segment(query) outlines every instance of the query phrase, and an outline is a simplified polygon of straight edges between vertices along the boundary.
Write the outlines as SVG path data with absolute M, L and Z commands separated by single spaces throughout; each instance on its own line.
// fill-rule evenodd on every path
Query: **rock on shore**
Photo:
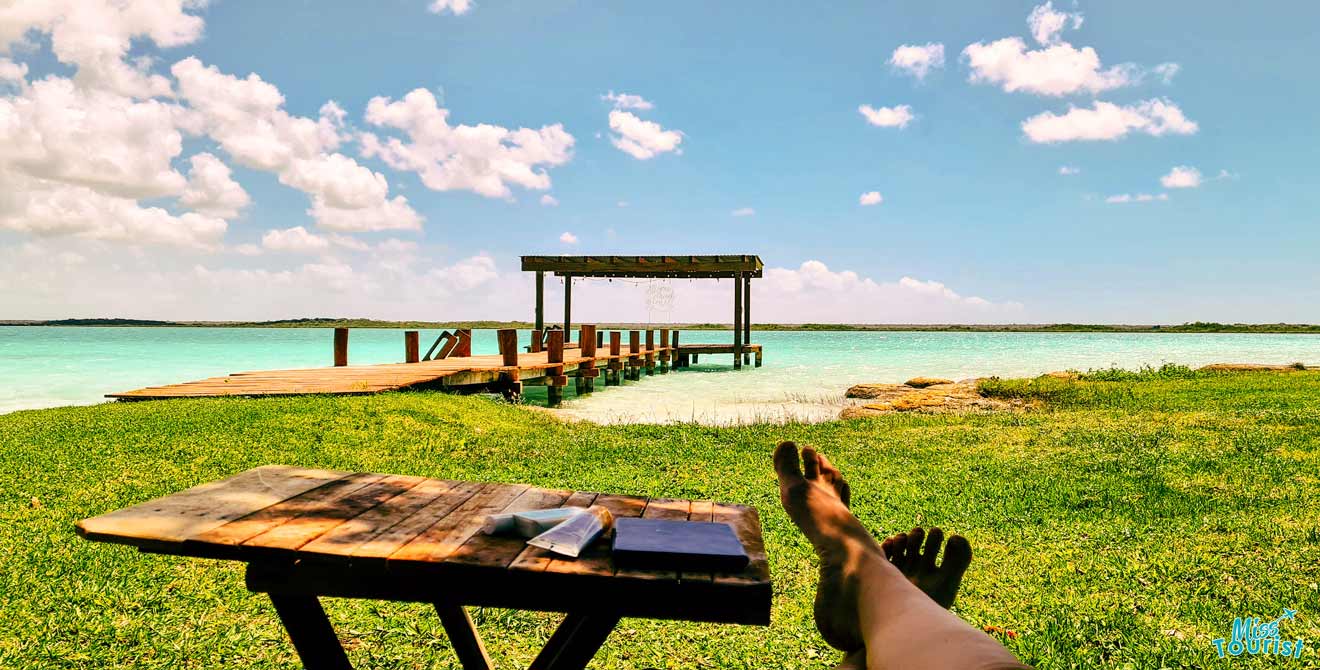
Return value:
M 977 380 L 967 380 L 956 382 L 941 379 L 917 378 L 905 384 L 859 384 L 848 389 L 845 397 L 871 400 L 875 401 L 847 407 L 840 414 L 841 419 L 880 415 L 901 412 L 944 413 L 1006 410 L 1015 407 L 1014 403 L 982 396 L 977 389 Z M 923 382 L 928 381 L 934 382 L 923 386 L 912 385 L 913 381 Z

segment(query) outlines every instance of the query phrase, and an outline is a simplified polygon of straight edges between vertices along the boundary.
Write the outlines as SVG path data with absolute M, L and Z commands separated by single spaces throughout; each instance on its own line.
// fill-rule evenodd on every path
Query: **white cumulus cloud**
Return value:
M 884 201 L 882 195 L 877 191 L 871 191 L 862 194 L 859 198 L 859 204 L 863 206 L 871 206 L 880 204 Z
M 161 48 L 172 48 L 190 44 L 202 36 L 204 25 L 203 18 L 191 13 L 207 5 L 205 0 L 21 0 L 0 3 L 0 52 L 14 46 L 29 46 L 32 34 L 49 34 L 51 51 L 60 62 L 76 68 L 74 79 L 81 86 L 137 98 L 169 96 L 171 88 L 169 80 L 148 70 L 150 60 L 128 57 L 134 41 L 149 41 Z
M 615 109 L 609 113 L 609 125 L 612 133 L 610 140 L 615 147 L 639 160 L 647 160 L 663 153 L 673 152 L 681 153 L 680 145 L 684 136 L 682 132 L 677 130 L 664 130 L 660 124 L 650 121 L 642 120 L 632 113 Z
M 470 11 L 474 5 L 471 0 L 433 0 L 428 7 L 428 11 L 438 14 L 448 12 L 454 15 L 463 15 Z
M 265 249 L 273 251 L 306 254 L 324 253 L 330 249 L 330 243 L 328 239 L 310 232 L 301 226 L 281 230 L 277 229 L 266 232 L 261 239 L 261 246 Z
M 390 197 L 385 176 L 336 151 L 345 139 L 343 110 L 332 101 L 322 106 L 318 119 L 291 115 L 283 109 L 284 97 L 278 88 L 254 74 L 239 79 L 190 56 L 170 68 L 179 85 L 179 92 L 195 115 L 191 121 L 218 143 L 232 159 L 248 168 L 275 173 L 281 183 L 306 193 L 312 201 L 308 213 L 324 228 L 341 231 L 414 230 L 421 228 L 422 217 L 409 206 L 403 196 Z
M 180 204 L 200 212 L 228 219 L 235 218 L 250 202 L 250 197 L 240 184 L 233 180 L 231 169 L 212 154 L 204 152 L 191 156 L 187 187 L 179 200 Z
M 1078 93 L 1094 94 L 1136 83 L 1140 77 L 1138 69 L 1126 64 L 1103 69 L 1097 52 L 1091 46 L 1078 49 L 1067 43 L 1060 43 L 1036 50 L 1029 50 L 1022 38 L 1010 37 L 987 43 L 975 43 L 966 47 L 963 52 L 971 69 L 970 81 L 974 83 L 986 83 L 998 85 L 1006 92 L 1025 92 L 1048 96 L 1060 96 Z
M 20 84 L 24 82 L 28 71 L 28 66 L 23 63 L 17 63 L 8 58 L 0 58 L 0 84 Z
M 743 207 L 734 210 L 730 213 L 734 217 L 748 217 L 756 215 L 756 209 L 749 207 Z
M 1068 13 L 1055 10 L 1051 0 L 1044 4 L 1035 7 L 1029 15 L 1027 22 L 1033 37 L 1037 42 L 1043 45 L 1050 45 L 1061 41 L 1060 35 L 1064 29 L 1070 27 L 1075 30 L 1080 27 L 1083 21 L 1083 15 L 1079 13 Z
M 161 207 L 142 207 L 135 199 L 113 195 L 84 186 L 30 178 L 24 174 L 0 170 L 0 228 L 41 237 L 73 237 L 137 245 L 165 245 L 205 250 L 218 248 L 228 225 L 223 219 L 194 212 L 175 214 Z
M 549 207 L 556 207 L 559 205 L 559 201 L 553 196 L 549 194 L 545 194 L 541 196 L 539 201 L 541 205 Z
M 1023 121 L 1022 130 L 1030 141 L 1038 143 L 1115 140 L 1134 132 L 1155 136 L 1170 134 L 1187 135 L 1196 133 L 1199 129 L 1197 123 L 1188 119 L 1177 105 L 1165 99 L 1152 99 L 1131 105 L 1122 106 L 1097 100 L 1090 109 L 1071 106 L 1065 114 L 1044 112 Z
M 1160 182 L 1165 188 L 1195 188 L 1200 186 L 1203 178 L 1201 173 L 1197 168 L 1189 166 L 1176 166 L 1171 169 L 1169 173 L 1161 177 Z
M 1073 166 L 1065 165 L 1059 167 L 1058 174 L 1065 176 L 1071 176 L 1080 174 L 1081 170 L 1079 167 Z
M 894 50 L 888 63 L 895 68 L 910 74 L 921 80 L 932 70 L 943 67 L 945 62 L 944 44 L 940 43 L 930 43 L 923 45 L 901 45 Z
M 369 100 L 365 118 L 373 126 L 400 130 L 409 138 L 407 142 L 394 137 L 380 138 L 370 132 L 361 134 L 362 152 L 365 157 L 378 157 L 395 169 L 416 172 L 427 187 L 436 191 L 467 190 L 486 197 L 511 198 L 511 185 L 534 190 L 548 190 L 552 181 L 545 169 L 565 164 L 570 160 L 575 139 L 558 123 L 537 129 L 521 128 L 514 130 L 490 124 L 452 126 L 449 122 L 449 110 L 440 107 L 432 93 L 424 89 L 415 89 L 397 101 L 382 96 Z
M 654 104 L 637 95 L 622 93 L 617 94 L 611 90 L 600 99 L 610 102 L 615 109 L 624 109 L 649 110 L 653 109 Z
M 1149 70 L 1129 62 L 1105 68 L 1093 47 L 1077 47 L 1063 39 L 1062 34 L 1068 28 L 1077 29 L 1082 23 L 1082 14 L 1057 11 L 1051 1 L 1034 8 L 1027 21 L 1032 37 L 1041 47 L 1032 50 L 1021 37 L 1008 37 L 987 42 L 976 42 L 965 47 L 962 53 L 971 71 L 968 81 L 1000 86 L 1006 92 L 1022 92 L 1054 97 L 1077 94 L 1094 94 L 1140 83 L 1149 72 L 1168 82 L 1180 67 L 1174 63 L 1163 63 Z
M 881 107 L 877 108 L 864 104 L 859 106 L 858 111 L 866 120 L 871 125 L 882 127 L 892 127 L 905 128 L 914 118 L 909 105 L 900 105 L 892 107 Z
M 570 232 L 566 231 L 560 235 L 559 240 L 562 244 L 569 245 L 575 245 L 579 242 L 577 236 Z
M 1163 201 L 1168 200 L 1168 195 L 1164 193 L 1156 194 L 1139 193 L 1137 194 L 1129 194 L 1124 193 L 1109 196 L 1105 198 L 1105 202 L 1111 204 L 1119 204 L 1141 202 Z

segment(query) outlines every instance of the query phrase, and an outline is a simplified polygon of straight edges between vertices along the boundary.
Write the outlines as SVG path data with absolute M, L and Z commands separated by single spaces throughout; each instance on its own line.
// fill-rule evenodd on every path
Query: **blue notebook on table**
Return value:
M 613 545 L 613 555 L 616 566 L 652 569 L 691 571 L 731 572 L 740 571 L 748 565 L 749 558 L 730 525 L 722 523 L 698 522 L 638 518 L 616 518 Z

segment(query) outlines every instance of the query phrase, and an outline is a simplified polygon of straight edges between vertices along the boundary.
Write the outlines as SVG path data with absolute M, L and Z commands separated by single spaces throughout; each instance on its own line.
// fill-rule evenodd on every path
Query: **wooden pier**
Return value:
M 597 332 L 595 326 L 582 326 L 578 343 L 563 343 L 563 330 L 550 330 L 543 335 L 533 332 L 534 352 L 518 351 L 516 330 L 499 331 L 501 354 L 468 356 L 461 349 L 450 357 L 407 363 L 241 372 L 225 376 L 109 394 L 110 399 L 137 400 L 231 396 L 274 396 L 313 394 L 362 395 L 409 388 L 475 392 L 498 392 L 513 400 L 519 398 L 525 385 L 547 385 L 550 404 L 557 404 L 571 378 L 579 394 L 595 391 L 595 380 L 603 376 L 605 385 L 617 385 L 626 380 L 639 380 L 645 374 L 662 374 L 688 367 L 697 354 L 734 353 L 731 344 L 677 344 L 679 332 L 666 330 L 630 331 L 625 344 L 622 332 Z M 348 329 L 336 329 L 334 360 L 347 362 Z M 415 353 L 416 331 L 405 332 L 405 360 Z M 762 354 L 760 345 L 749 345 L 747 349 L 761 364 Z M 542 347 L 534 344 L 542 336 Z
M 602 376 L 606 386 L 687 367 L 703 355 L 732 355 L 734 370 L 754 360 L 757 368 L 763 363 L 762 346 L 751 343 L 751 279 L 761 277 L 763 264 L 756 255 L 715 256 L 522 256 L 522 270 L 536 273 L 535 327 L 527 351 L 520 351 L 517 332 L 511 329 L 497 331 L 499 354 L 472 356 L 470 330 L 444 331 L 424 356 L 420 352 L 418 331 L 404 332 L 404 363 L 360 366 L 348 366 L 348 328 L 334 330 L 334 367 L 243 372 L 189 382 L 116 393 L 106 397 L 127 400 L 228 396 L 270 396 L 312 394 L 357 395 L 412 388 L 441 389 L 462 392 L 496 391 L 513 400 L 521 397 L 523 385 L 545 385 L 550 406 L 559 405 L 571 377 L 579 394 L 594 392 L 595 379 Z M 570 341 L 572 317 L 571 294 L 573 278 L 733 279 L 733 340 L 731 344 L 680 344 L 678 330 L 658 329 L 628 331 L 626 344 L 621 331 L 606 333 L 589 324 L 580 327 L 576 344 Z M 562 327 L 546 328 L 544 316 L 544 282 L 547 271 L 564 280 L 564 317 Z

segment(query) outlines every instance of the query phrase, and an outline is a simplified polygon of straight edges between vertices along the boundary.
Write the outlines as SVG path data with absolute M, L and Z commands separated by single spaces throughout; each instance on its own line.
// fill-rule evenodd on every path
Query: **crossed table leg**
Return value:
M 273 593 L 269 596 L 305 667 L 309 670 L 351 670 L 351 665 L 317 597 L 310 595 Z M 531 664 L 530 670 L 583 670 L 621 618 L 616 615 L 569 613 Z M 470 617 L 462 606 L 448 603 L 435 603 L 436 610 L 464 670 L 492 670 L 493 667 Z

